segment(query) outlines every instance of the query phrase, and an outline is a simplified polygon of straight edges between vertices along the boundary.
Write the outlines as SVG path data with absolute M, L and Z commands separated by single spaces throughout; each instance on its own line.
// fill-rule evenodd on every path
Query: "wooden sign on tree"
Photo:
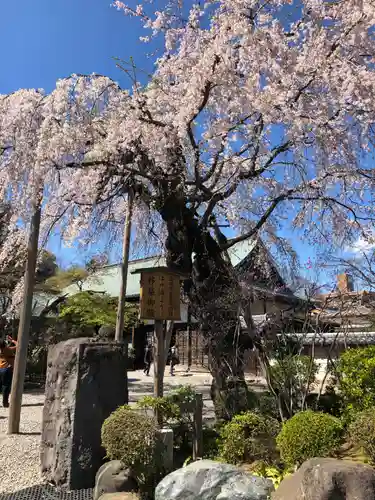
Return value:
M 140 307 L 140 319 L 155 320 L 170 320 L 177 321 L 181 319 L 180 310 L 180 282 L 181 276 L 163 267 L 157 268 L 145 268 L 133 272 L 141 274 Z

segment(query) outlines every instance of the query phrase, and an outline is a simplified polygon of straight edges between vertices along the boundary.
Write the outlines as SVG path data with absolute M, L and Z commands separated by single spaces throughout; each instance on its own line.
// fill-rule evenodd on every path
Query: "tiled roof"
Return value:
M 117 296 L 120 290 L 121 270 L 121 263 L 105 266 L 86 279 L 83 284 L 83 290 L 95 291 L 109 294 L 111 296 Z M 132 274 L 138 269 L 143 268 L 165 266 L 166 262 L 165 257 L 161 256 L 152 257 L 130 261 L 128 267 L 126 293 L 127 298 L 138 297 L 140 292 L 140 278 L 139 274 Z M 247 240 L 234 245 L 228 251 L 231 262 L 233 266 L 237 266 L 244 258 L 250 254 L 256 245 L 256 242 L 252 240 Z M 37 293 L 34 296 L 34 315 L 38 316 L 44 308 L 52 302 L 56 297 Z M 62 291 L 65 294 L 72 295 L 78 292 L 77 285 L 71 285 Z
M 341 345 L 359 346 L 364 345 L 370 345 L 375 344 L 375 332 L 339 332 L 329 333 L 325 332 L 326 333 L 304 333 L 286 334 L 290 338 L 294 339 L 304 345 L 308 345 L 325 346 L 334 344 Z
M 83 290 L 93 290 L 107 293 L 112 296 L 118 295 L 120 289 L 121 269 L 120 264 L 111 265 L 103 267 L 94 274 L 86 279 L 83 285 Z M 139 274 L 133 274 L 135 270 L 142 268 L 157 267 L 166 265 L 165 257 L 161 256 L 156 256 L 145 259 L 130 261 L 128 267 L 126 294 L 127 297 L 135 297 L 139 295 L 140 291 L 140 278 Z M 256 244 L 252 241 L 245 241 L 237 244 L 230 248 L 228 252 L 232 265 L 235 266 L 243 260 L 253 249 Z M 77 287 L 74 285 L 68 287 L 63 291 L 69 294 L 77 293 Z

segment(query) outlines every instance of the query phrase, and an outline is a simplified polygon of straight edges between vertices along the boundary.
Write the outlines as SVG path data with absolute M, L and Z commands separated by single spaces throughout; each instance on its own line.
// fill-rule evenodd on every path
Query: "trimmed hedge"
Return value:
M 285 422 L 281 431 L 276 440 L 282 459 L 287 466 L 299 465 L 310 458 L 331 456 L 341 444 L 344 430 L 340 420 L 328 414 L 308 410 L 295 415 L 289 420 Z
M 275 440 L 280 428 L 279 422 L 275 419 L 251 412 L 246 412 L 236 416 L 228 423 L 223 426 L 220 431 L 219 442 L 219 458 L 231 464 L 246 463 L 250 463 L 258 460 L 271 461 L 275 454 L 276 448 L 276 444 Z
M 104 422 L 102 428 L 102 444 L 107 453 L 107 457 L 113 460 L 119 460 L 128 468 L 132 470 L 135 476 L 140 483 L 147 483 L 150 476 L 157 474 L 158 442 L 158 425 L 156 419 L 132 410 L 129 406 L 122 406 L 113 412 Z

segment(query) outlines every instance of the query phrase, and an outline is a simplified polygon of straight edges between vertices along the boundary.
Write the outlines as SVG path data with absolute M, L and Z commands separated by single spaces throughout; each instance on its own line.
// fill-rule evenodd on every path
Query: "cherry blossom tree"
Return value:
M 218 395 L 226 390 L 229 376 L 242 377 L 241 341 L 234 341 L 239 312 L 244 312 L 250 338 L 256 339 L 249 301 L 240 301 L 240 285 L 225 252 L 241 240 L 261 237 L 268 245 L 287 242 L 280 235 L 281 228 L 300 229 L 299 233 L 318 244 L 324 236 L 334 244 L 351 242 L 370 230 L 374 221 L 372 198 L 374 179 L 370 158 L 373 152 L 375 91 L 373 27 L 375 23 L 375 10 L 370 0 L 300 0 L 223 0 L 187 6 L 180 0 L 171 0 L 162 11 L 153 12 L 153 2 L 132 6 L 116 0 L 115 7 L 143 22 L 147 33 L 142 41 L 153 44 L 154 37 L 162 39 L 164 49 L 155 62 L 155 71 L 147 86 L 142 86 L 133 75 L 132 88 L 125 91 L 107 77 L 76 75 L 58 82 L 55 90 L 47 96 L 38 91 L 20 91 L 0 99 L 0 196 L 13 201 L 21 218 L 26 218 L 32 198 L 40 200 L 43 208 L 42 234 L 48 235 L 51 226 L 60 228 L 63 238 L 84 238 L 108 228 L 108 224 L 123 222 L 127 192 L 131 186 L 136 195 L 135 223 L 140 240 L 147 230 L 164 235 L 168 266 L 192 276 L 185 288 L 195 317 L 199 320 L 210 351 L 211 367 Z M 229 225 L 238 235 L 229 241 L 222 232 L 222 225 Z
M 0 269 L 0 317 L 3 317 L 7 313 L 12 301 L 12 294 L 15 288 L 22 277 L 24 269 L 25 253 L 24 238 L 22 232 L 18 231 L 17 233 L 9 234 L 9 228 L 8 226 L 11 216 L 10 206 L 5 204 L 0 206 L 0 252 L 3 253 L 3 248 L 9 239 L 12 239 L 16 250 L 9 255 L 5 254 L 2 255 Z

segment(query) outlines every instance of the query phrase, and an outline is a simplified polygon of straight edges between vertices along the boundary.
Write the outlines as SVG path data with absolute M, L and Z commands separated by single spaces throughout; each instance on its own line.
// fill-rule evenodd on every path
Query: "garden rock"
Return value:
M 137 483 L 130 473 L 119 460 L 113 460 L 102 465 L 96 474 L 94 494 L 93 495 L 93 500 L 97 500 L 105 494 L 110 494 L 118 492 L 132 492 L 137 491 L 138 488 Z
M 352 462 L 326 458 L 316 458 L 305 461 L 297 472 L 291 476 L 283 480 L 277 490 L 272 496 L 272 500 L 375 500 L 375 470 L 366 465 Z
M 137 494 L 128 492 L 118 492 L 114 493 L 108 493 L 101 496 L 99 500 L 139 500 L 139 496 Z
M 126 370 L 126 355 L 122 344 L 103 342 L 93 342 L 92 339 L 81 338 L 65 341 L 49 347 L 45 400 L 43 411 L 41 446 L 41 472 L 44 480 L 57 486 L 69 490 L 92 489 L 95 483 L 95 473 L 104 462 L 105 454 L 101 441 L 101 429 L 104 422 L 118 407 L 128 403 L 128 394 Z
M 220 463 L 208 460 L 201 460 L 193 463 L 184 468 L 176 470 L 164 478 L 157 487 L 155 493 L 155 500 L 263 500 L 267 500 L 274 488 L 270 480 L 250 475 L 236 467 L 228 464 Z

